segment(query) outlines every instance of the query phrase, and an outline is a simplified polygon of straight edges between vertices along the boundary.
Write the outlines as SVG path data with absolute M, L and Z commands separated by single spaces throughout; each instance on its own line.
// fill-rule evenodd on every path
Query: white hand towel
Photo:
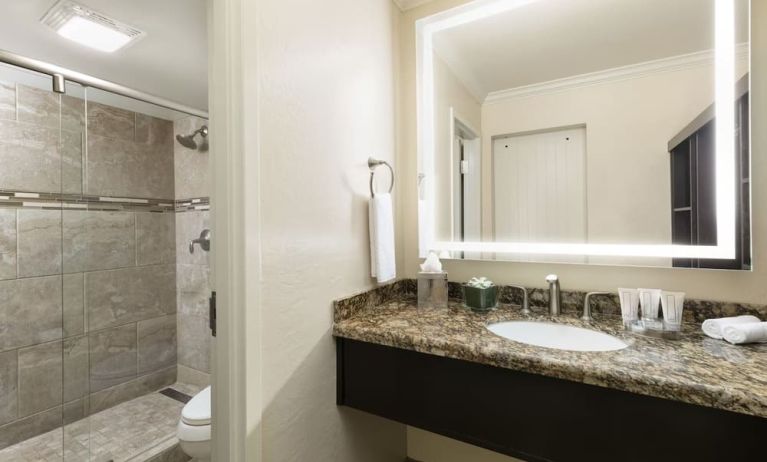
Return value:
M 723 339 L 723 330 L 726 325 L 731 324 L 759 323 L 760 319 L 751 315 L 742 315 L 744 316 L 729 317 L 712 319 L 708 319 L 703 322 L 702 327 L 703 332 L 708 336 L 715 339 Z
M 724 339 L 733 344 L 737 344 L 761 342 L 767 342 L 767 322 L 760 322 L 758 323 L 734 324 L 729 324 L 724 327 L 723 332 Z
M 369 219 L 371 263 L 371 276 L 377 279 L 378 283 L 386 283 L 396 278 L 396 272 L 395 242 L 393 210 L 391 194 L 386 193 L 377 193 L 369 202 Z

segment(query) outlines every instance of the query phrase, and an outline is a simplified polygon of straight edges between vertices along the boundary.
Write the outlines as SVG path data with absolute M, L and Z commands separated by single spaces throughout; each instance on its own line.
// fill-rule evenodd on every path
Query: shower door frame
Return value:
M 52 90 L 57 93 L 65 93 L 66 83 L 69 82 L 78 84 L 84 87 L 89 87 L 98 89 L 136 100 L 145 102 L 168 109 L 208 119 L 208 112 L 201 110 L 158 96 L 143 92 L 109 81 L 105 80 L 42 61 L 30 58 L 4 50 L 0 49 L 0 62 L 40 73 L 52 77 Z

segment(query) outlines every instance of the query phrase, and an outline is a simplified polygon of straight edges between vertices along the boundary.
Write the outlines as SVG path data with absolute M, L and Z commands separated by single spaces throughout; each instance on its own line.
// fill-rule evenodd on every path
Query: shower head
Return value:
M 176 136 L 177 141 L 183 146 L 190 149 L 198 149 L 201 151 L 208 151 L 208 142 L 207 138 L 208 134 L 208 127 L 204 125 L 200 128 L 192 133 L 188 135 L 180 135 L 180 134 Z M 196 135 L 200 135 L 202 139 L 201 143 L 199 145 L 195 140 Z

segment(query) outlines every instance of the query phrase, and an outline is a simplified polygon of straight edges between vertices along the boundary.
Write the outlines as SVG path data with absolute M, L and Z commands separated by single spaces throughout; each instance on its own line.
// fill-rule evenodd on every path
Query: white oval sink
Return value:
M 511 321 L 491 324 L 486 327 L 493 333 L 510 340 L 537 346 L 562 350 L 579 351 L 613 351 L 625 348 L 629 345 L 614 336 L 593 330 L 567 325 L 542 322 L 520 321 Z

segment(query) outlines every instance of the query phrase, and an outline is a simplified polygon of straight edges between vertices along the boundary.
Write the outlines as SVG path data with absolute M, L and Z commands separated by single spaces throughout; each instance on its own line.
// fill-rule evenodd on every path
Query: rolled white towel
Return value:
M 762 322 L 758 323 L 734 324 L 727 324 L 723 330 L 724 339 L 733 344 L 737 344 L 763 342 L 767 342 L 767 322 Z
M 751 315 L 742 315 L 742 316 L 719 318 L 705 320 L 702 325 L 703 332 L 708 336 L 715 339 L 723 339 L 723 329 L 726 325 L 731 324 L 759 323 L 760 319 Z

